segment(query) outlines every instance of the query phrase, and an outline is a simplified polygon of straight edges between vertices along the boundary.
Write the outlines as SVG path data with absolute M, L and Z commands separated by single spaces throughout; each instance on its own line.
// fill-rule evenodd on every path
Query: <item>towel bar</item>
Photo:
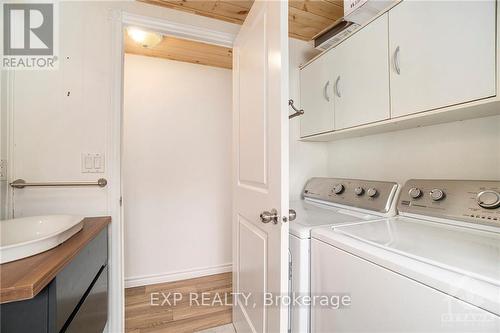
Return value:
M 105 178 L 101 178 L 94 182 L 77 182 L 79 181 L 73 182 L 37 182 L 33 183 L 27 182 L 23 179 L 18 179 L 10 183 L 9 185 L 14 188 L 18 189 L 22 189 L 25 187 L 56 187 L 60 186 L 67 187 L 90 186 L 95 186 L 104 187 L 107 185 L 107 181 Z

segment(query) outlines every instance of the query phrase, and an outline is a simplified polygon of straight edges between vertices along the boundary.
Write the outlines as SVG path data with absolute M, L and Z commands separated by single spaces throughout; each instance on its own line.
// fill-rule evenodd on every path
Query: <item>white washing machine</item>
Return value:
M 394 202 L 398 187 L 397 183 L 346 179 L 322 178 L 312 178 L 306 184 L 303 191 L 303 200 L 290 202 L 290 207 L 296 211 L 297 215 L 296 220 L 290 223 L 289 249 L 290 253 L 290 288 L 291 296 L 302 296 L 310 294 L 310 236 L 312 228 L 331 225 L 344 225 L 381 219 L 395 214 Z M 310 307 L 304 304 L 298 305 L 291 304 L 290 311 L 290 330 L 294 333 L 301 333 L 310 332 Z
M 312 311 L 312 332 L 500 332 L 500 181 L 410 180 L 405 184 L 398 199 L 397 206 L 400 216 L 348 226 L 333 227 L 313 230 L 311 245 L 311 292 L 326 294 L 349 294 L 351 303 L 338 308 L 315 306 Z

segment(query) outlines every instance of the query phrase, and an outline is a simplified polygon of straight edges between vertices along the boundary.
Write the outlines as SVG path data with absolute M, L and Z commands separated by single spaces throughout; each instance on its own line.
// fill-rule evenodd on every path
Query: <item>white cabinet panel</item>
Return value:
M 335 120 L 335 129 L 341 129 L 387 119 L 390 117 L 388 42 L 388 15 L 384 14 L 376 20 L 338 46 L 335 50 L 335 62 L 333 63 Z
M 334 51 L 332 50 L 323 55 L 308 65 L 300 71 L 300 104 L 305 113 L 300 117 L 301 121 L 301 128 L 300 132 L 302 137 L 325 132 L 330 131 L 334 129 L 334 121 L 333 86 L 331 70 L 332 59 L 334 55 Z
M 391 59 L 391 96 L 392 118 L 488 97 L 495 95 L 495 5 L 495 1 L 404 1 L 389 12 L 389 40 Z

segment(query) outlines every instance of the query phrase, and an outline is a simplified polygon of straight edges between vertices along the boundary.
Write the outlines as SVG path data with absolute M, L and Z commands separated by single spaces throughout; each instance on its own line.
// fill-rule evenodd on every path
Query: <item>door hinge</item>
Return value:
M 119 200 L 119 205 L 122 206 L 123 200 L 122 195 Z
M 0 159 L 0 180 L 7 180 L 7 160 L 3 159 Z
M 292 261 L 289 261 L 288 274 L 289 272 L 288 278 L 290 282 L 292 279 Z

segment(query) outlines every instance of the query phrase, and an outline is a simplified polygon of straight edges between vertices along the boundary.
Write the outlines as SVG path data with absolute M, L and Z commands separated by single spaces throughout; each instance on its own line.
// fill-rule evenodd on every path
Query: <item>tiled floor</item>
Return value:
M 233 325 L 234 324 L 229 324 L 221 326 L 220 326 L 204 330 L 196 332 L 199 333 L 235 333 L 235 331 Z

